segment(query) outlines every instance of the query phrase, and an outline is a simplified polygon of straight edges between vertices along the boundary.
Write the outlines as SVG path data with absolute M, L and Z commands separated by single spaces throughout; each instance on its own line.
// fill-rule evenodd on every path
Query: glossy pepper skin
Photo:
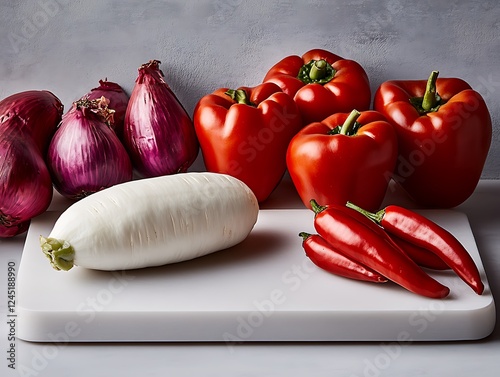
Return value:
M 430 298 L 445 298 L 449 293 L 449 288 L 443 285 L 424 272 L 421 268 L 392 242 L 388 242 L 385 237 L 381 237 L 379 232 L 359 221 L 345 210 L 345 206 L 331 205 L 319 206 L 313 199 L 311 205 L 315 213 L 314 224 L 316 231 L 334 248 L 343 254 L 372 269 L 411 292 Z
M 194 124 L 207 171 L 228 174 L 239 179 L 248 185 L 260 202 L 265 201 L 281 180 L 286 170 L 286 150 L 291 139 L 302 127 L 302 123 L 299 111 L 293 99 L 273 83 L 264 83 L 254 87 L 242 87 L 236 90 L 221 88 L 212 93 L 201 98 L 194 110 Z
M 314 122 L 304 127 L 291 141 L 287 151 L 287 165 L 289 173 L 300 197 L 306 207 L 310 208 L 310 200 L 314 199 L 321 203 L 345 205 L 347 201 L 358 202 L 373 210 L 378 210 L 383 200 L 395 166 L 398 152 L 396 135 L 393 128 L 380 113 L 374 111 L 354 112 L 348 113 L 337 113 L 320 122 Z
M 352 203 L 347 203 L 348 207 L 357 210 L 377 223 L 390 234 L 392 234 L 406 241 L 428 250 L 440 257 L 455 273 L 479 295 L 483 292 L 484 288 L 479 271 L 474 261 L 468 252 L 458 239 L 445 229 L 426 217 L 409 209 L 395 205 L 390 205 L 382 209 L 376 213 L 369 212 Z
M 397 236 L 391 235 L 391 239 L 413 260 L 420 266 L 430 269 L 437 270 L 449 270 L 450 268 L 440 257 L 428 250 L 424 248 L 420 247 Z
M 363 224 L 378 234 L 380 238 L 385 238 L 387 242 L 391 243 L 402 252 L 411 258 L 418 266 L 436 270 L 447 270 L 451 268 L 438 256 L 432 252 L 400 238 L 392 234 L 387 233 L 380 225 L 361 212 L 352 207 L 353 203 L 347 202 L 346 206 L 336 208 L 339 210 L 344 210 L 347 214 Z
M 356 280 L 378 283 L 388 282 L 386 278 L 369 268 L 364 266 L 333 249 L 329 243 L 324 238 L 317 234 L 310 234 L 303 232 L 299 234 L 303 239 L 302 245 L 305 252 L 309 259 L 317 266 L 324 270 L 336 275 Z
M 293 55 L 286 57 L 274 65 L 267 73 L 263 81 L 272 82 L 280 86 L 284 92 L 292 96 L 300 109 L 305 125 L 315 121 L 320 121 L 335 113 L 342 112 L 349 112 L 353 109 L 368 110 L 371 103 L 371 91 L 368 77 L 362 66 L 355 61 L 346 59 L 322 49 L 313 49 L 301 56 Z
M 398 161 L 393 178 L 419 206 L 439 208 L 450 208 L 459 205 L 472 194 L 480 178 L 491 142 L 492 134 L 492 127 L 490 115 L 483 98 L 464 81 L 457 78 L 445 78 L 437 79 L 438 72 L 434 71 L 428 80 L 388 81 L 380 86 L 374 96 L 374 109 L 384 114 L 394 127 L 398 136 L 399 152 Z

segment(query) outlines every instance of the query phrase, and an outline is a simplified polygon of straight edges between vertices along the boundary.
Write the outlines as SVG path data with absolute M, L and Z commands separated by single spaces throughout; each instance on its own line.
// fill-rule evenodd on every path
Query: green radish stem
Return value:
M 57 270 L 69 271 L 74 265 L 74 255 L 75 253 L 73 247 L 66 241 L 60 240 L 53 238 L 46 238 L 40 235 L 40 243 L 42 250 L 45 255 L 50 261 L 51 266 Z

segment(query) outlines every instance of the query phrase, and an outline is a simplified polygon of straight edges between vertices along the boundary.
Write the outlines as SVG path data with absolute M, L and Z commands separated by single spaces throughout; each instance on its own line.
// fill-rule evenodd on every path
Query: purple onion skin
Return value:
M 159 67 L 160 61 L 152 60 L 138 68 L 138 75 L 129 101 L 125 118 L 124 133 L 124 142 L 136 170 L 142 177 L 152 177 L 186 172 L 198 156 L 199 146 L 192 120 L 165 81 L 163 74 Z
M 85 95 L 89 100 L 98 99 L 103 96 L 110 101 L 108 107 L 114 110 L 114 124 L 111 126 L 121 141 L 123 138 L 123 131 L 125 115 L 129 99 L 128 95 L 119 84 L 105 80 L 99 80 L 99 87 L 93 89 Z
M 63 106 L 60 100 L 52 93 L 48 91 L 43 91 L 32 90 L 17 93 L 3 99 L 0 103 L 0 133 L 6 119 L 17 117 L 22 121 L 17 124 L 21 130 L 32 137 L 34 142 L 41 152 L 43 156 L 45 156 L 51 139 L 55 132 L 63 114 Z
M 29 220 L 10 226 L 6 226 L 0 225 L 0 238 L 11 238 L 23 233 L 27 231 L 31 223 L 31 220 Z
M 61 195 L 72 200 L 78 200 L 93 193 L 120 183 L 132 180 L 132 167 L 130 159 L 124 147 L 112 129 L 103 121 L 101 117 L 84 106 L 79 106 L 75 103 L 68 113 L 64 114 L 63 119 L 50 144 L 47 158 L 47 162 L 54 186 Z
M 53 191 L 51 178 L 43 157 L 32 139 L 22 131 L 22 121 L 18 117 L 13 117 L 2 123 L 0 133 L 0 237 L 4 238 L 13 237 L 26 231 L 32 218 L 46 211 L 52 201 Z

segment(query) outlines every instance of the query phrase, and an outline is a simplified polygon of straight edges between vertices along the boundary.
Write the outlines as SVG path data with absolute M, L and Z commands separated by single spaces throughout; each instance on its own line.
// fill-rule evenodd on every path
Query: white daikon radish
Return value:
M 182 173 L 171 175 L 132 181 L 117 185 L 95 193 L 73 204 L 60 215 L 47 239 L 40 236 L 41 248 L 56 270 L 70 270 L 74 265 L 96 270 L 122 270 L 156 266 L 188 260 L 234 246 L 246 238 L 257 221 L 259 208 L 255 195 L 243 182 L 228 175 L 213 173 Z

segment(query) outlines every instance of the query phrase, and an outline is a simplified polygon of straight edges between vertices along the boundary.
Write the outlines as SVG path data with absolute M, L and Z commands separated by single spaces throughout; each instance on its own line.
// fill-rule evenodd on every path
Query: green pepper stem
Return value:
M 311 66 L 311 68 L 309 74 L 309 78 L 314 81 L 320 80 L 324 78 L 327 74 L 327 62 L 323 59 L 314 62 Z
M 355 210 L 366 216 L 368 218 L 378 224 L 380 224 L 385 214 L 385 210 L 383 209 L 375 213 L 371 212 L 368 211 L 348 201 L 346 204 L 347 207 Z
M 315 199 L 311 199 L 310 201 L 311 209 L 315 212 L 316 216 L 318 214 L 327 208 L 326 206 L 322 206 L 317 203 Z
M 360 112 L 356 110 L 352 110 L 351 112 L 343 124 L 339 133 L 339 134 L 346 135 L 352 128 L 355 125 L 356 121 L 361 114 Z
M 228 89 L 225 93 L 227 95 L 232 99 L 239 104 L 244 104 L 248 105 L 253 106 L 253 105 L 250 101 L 249 97 L 246 91 L 242 89 L 235 89 L 237 90 L 232 89 Z
M 316 83 L 321 85 L 325 85 L 333 79 L 337 71 L 324 59 L 318 60 L 312 60 L 302 66 L 299 71 L 297 77 L 301 81 L 306 84 Z
M 439 71 L 432 71 L 428 79 L 425 92 L 422 103 L 423 110 L 427 112 L 434 108 L 437 104 L 438 100 L 436 87 L 436 83 Z
M 299 235 L 299 237 L 302 237 L 303 241 L 304 241 L 311 236 L 311 234 L 306 232 L 300 232 Z
M 40 235 L 40 243 L 42 250 L 45 255 L 49 260 L 51 265 L 54 269 L 59 270 L 67 271 L 71 269 L 74 265 L 74 257 L 75 253 L 73 247 L 66 241 L 60 240 L 53 238 L 46 238 Z

